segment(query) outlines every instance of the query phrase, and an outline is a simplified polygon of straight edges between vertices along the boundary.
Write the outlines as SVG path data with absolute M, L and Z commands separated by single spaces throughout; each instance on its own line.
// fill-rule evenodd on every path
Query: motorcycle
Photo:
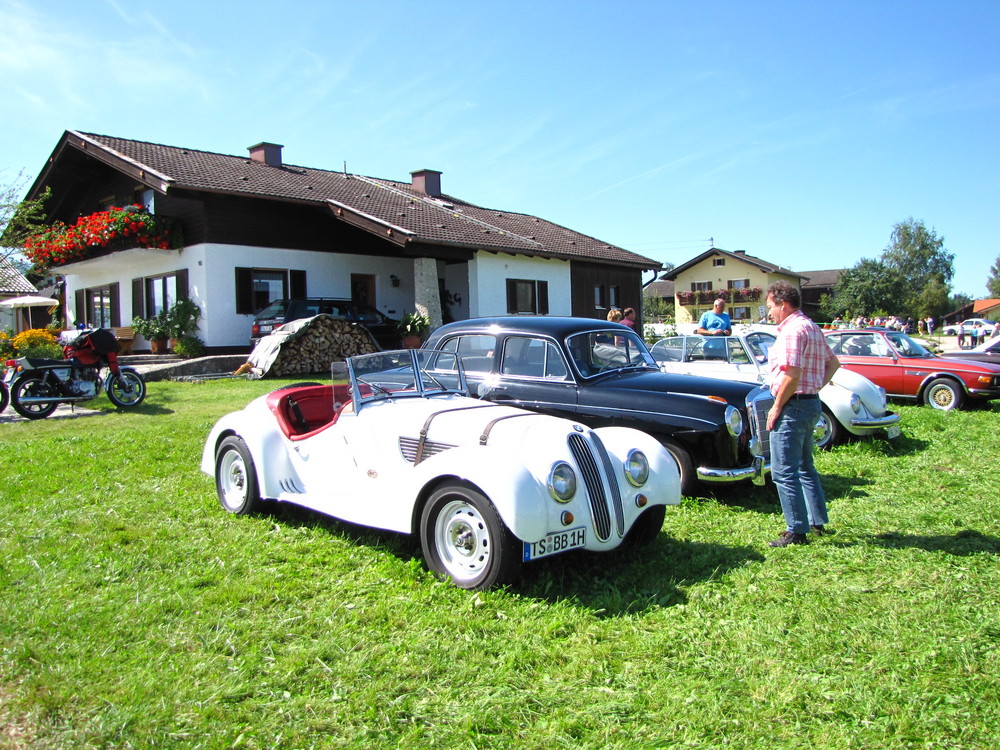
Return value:
M 112 403 L 121 408 L 130 408 L 140 405 L 146 396 L 146 385 L 141 375 L 132 368 L 119 366 L 117 357 L 118 343 L 112 332 L 104 329 L 63 332 L 60 337 L 65 360 L 22 358 L 7 361 L 3 377 L 3 388 L 9 392 L 10 403 L 18 414 L 28 419 L 42 419 L 48 417 L 60 403 L 72 404 L 92 400 L 105 391 Z

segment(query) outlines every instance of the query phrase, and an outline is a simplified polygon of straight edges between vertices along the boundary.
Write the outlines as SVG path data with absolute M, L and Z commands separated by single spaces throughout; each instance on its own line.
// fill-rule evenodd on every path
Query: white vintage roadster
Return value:
M 455 354 L 430 350 L 403 350 L 358 356 L 348 359 L 349 385 L 305 384 L 279 389 L 220 419 L 210 432 L 203 451 L 200 469 L 215 477 L 221 507 L 234 514 L 263 511 L 268 501 L 290 502 L 351 523 L 419 535 L 428 568 L 462 588 L 482 589 L 512 581 L 522 563 L 573 549 L 608 551 L 626 542 L 649 543 L 660 531 L 666 506 L 680 501 L 679 471 L 673 458 L 655 439 L 639 431 L 616 426 L 592 430 L 572 421 L 469 398 L 463 369 Z

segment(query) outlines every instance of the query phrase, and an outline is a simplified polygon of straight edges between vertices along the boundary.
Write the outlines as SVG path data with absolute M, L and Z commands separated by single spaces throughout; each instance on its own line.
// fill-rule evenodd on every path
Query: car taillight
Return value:
M 256 337 L 260 335 L 260 328 L 259 324 L 254 323 L 256 324 L 252 324 L 251 335 Z

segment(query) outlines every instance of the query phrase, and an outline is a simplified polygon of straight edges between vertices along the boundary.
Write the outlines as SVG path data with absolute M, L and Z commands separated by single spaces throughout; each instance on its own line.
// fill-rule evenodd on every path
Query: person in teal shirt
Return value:
M 725 301 L 720 298 L 715 300 L 712 311 L 703 312 L 695 333 L 706 336 L 727 336 L 732 334 L 731 320 L 729 314 L 725 312 Z M 704 347 L 705 354 L 710 357 L 726 358 L 726 352 L 725 343 L 721 341 L 717 342 L 707 341 Z

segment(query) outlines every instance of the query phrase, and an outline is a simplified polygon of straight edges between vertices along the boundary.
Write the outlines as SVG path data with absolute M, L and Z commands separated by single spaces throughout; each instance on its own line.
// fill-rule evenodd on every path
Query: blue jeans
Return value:
M 784 407 L 770 436 L 772 479 L 777 489 L 780 503 L 786 522 L 788 531 L 799 534 L 808 533 L 810 525 L 825 525 L 828 521 L 825 496 L 813 459 L 814 429 L 820 414 L 821 406 L 820 399 L 791 399 Z

